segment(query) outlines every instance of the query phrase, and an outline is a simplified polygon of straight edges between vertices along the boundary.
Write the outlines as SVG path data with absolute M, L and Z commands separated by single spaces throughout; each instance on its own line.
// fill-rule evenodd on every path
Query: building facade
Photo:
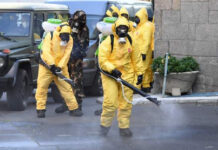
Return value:
M 156 56 L 163 56 L 167 52 L 177 57 L 192 56 L 197 60 L 200 65 L 200 74 L 193 88 L 194 92 L 199 92 L 218 91 L 218 0 L 155 0 L 155 22 L 156 26 L 155 41 L 155 48 Z

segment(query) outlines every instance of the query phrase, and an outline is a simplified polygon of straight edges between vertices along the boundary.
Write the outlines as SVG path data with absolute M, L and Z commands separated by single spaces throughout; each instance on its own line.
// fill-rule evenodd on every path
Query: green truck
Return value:
M 0 98 L 3 92 L 7 92 L 7 96 L 8 108 L 11 110 L 23 110 L 26 108 L 28 99 L 32 94 L 33 89 L 36 87 L 37 76 L 38 72 L 38 64 L 35 57 L 39 51 L 37 47 L 41 41 L 41 38 L 44 32 L 41 25 L 43 21 L 47 20 L 49 18 L 54 18 L 58 16 L 65 20 L 68 16 L 69 10 L 67 6 L 63 5 L 49 4 L 40 3 L 36 4 L 28 3 L 0 3 Z

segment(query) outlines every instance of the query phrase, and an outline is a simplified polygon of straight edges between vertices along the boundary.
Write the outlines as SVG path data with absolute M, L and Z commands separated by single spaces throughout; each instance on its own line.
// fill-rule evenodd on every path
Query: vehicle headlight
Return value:
M 5 62 L 4 58 L 0 57 L 0 68 L 4 66 Z

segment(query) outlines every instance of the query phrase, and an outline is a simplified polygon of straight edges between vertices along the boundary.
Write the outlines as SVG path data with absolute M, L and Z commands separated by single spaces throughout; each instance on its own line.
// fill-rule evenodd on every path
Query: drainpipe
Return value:
M 167 78 L 168 64 L 168 53 L 166 53 L 165 63 L 164 72 L 164 77 L 163 84 L 162 93 L 162 97 L 166 96 L 165 95 L 166 83 Z

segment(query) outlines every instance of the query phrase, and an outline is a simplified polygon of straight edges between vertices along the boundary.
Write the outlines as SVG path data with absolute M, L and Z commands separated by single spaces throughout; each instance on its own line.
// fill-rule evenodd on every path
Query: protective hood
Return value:
M 114 5 L 112 5 L 111 8 L 113 10 L 112 13 L 115 12 L 119 14 L 119 10 L 118 7 L 117 7 Z
M 136 14 L 135 16 L 137 16 L 140 20 L 139 24 L 137 25 L 139 26 L 143 24 L 148 21 L 148 17 L 147 10 L 145 8 L 141 8 Z
M 114 5 L 112 5 L 109 10 L 108 9 L 106 13 L 109 17 L 113 17 L 113 13 L 117 13 L 119 18 L 120 15 L 120 12 L 118 8 L 119 7 L 117 7 Z
M 58 31 L 60 33 L 67 33 L 71 34 L 71 28 L 67 22 L 65 22 L 63 23 L 55 29 L 57 30 L 55 31 Z
M 107 9 L 106 14 L 108 17 L 112 17 L 112 13 L 109 9 L 108 11 Z
M 130 31 L 129 23 L 127 19 L 123 17 L 119 17 L 116 21 L 112 26 L 112 29 L 113 33 L 117 35 L 116 32 L 116 28 L 120 26 L 120 25 L 124 25 L 128 27 L 129 31 Z
M 71 30 L 72 32 L 71 28 L 67 22 L 63 22 L 61 25 L 56 28 L 56 31 L 60 33 L 67 33 L 71 34 Z
M 86 13 L 82 10 L 77 10 L 73 15 L 73 21 L 79 20 L 80 23 L 83 23 L 84 26 L 86 23 Z
M 69 33 L 70 34 L 71 33 L 71 29 L 70 26 L 66 25 L 64 26 L 63 26 L 60 32 L 61 33 Z
M 125 14 L 127 14 L 129 16 L 128 12 L 126 8 L 122 7 L 120 10 L 120 15 Z

